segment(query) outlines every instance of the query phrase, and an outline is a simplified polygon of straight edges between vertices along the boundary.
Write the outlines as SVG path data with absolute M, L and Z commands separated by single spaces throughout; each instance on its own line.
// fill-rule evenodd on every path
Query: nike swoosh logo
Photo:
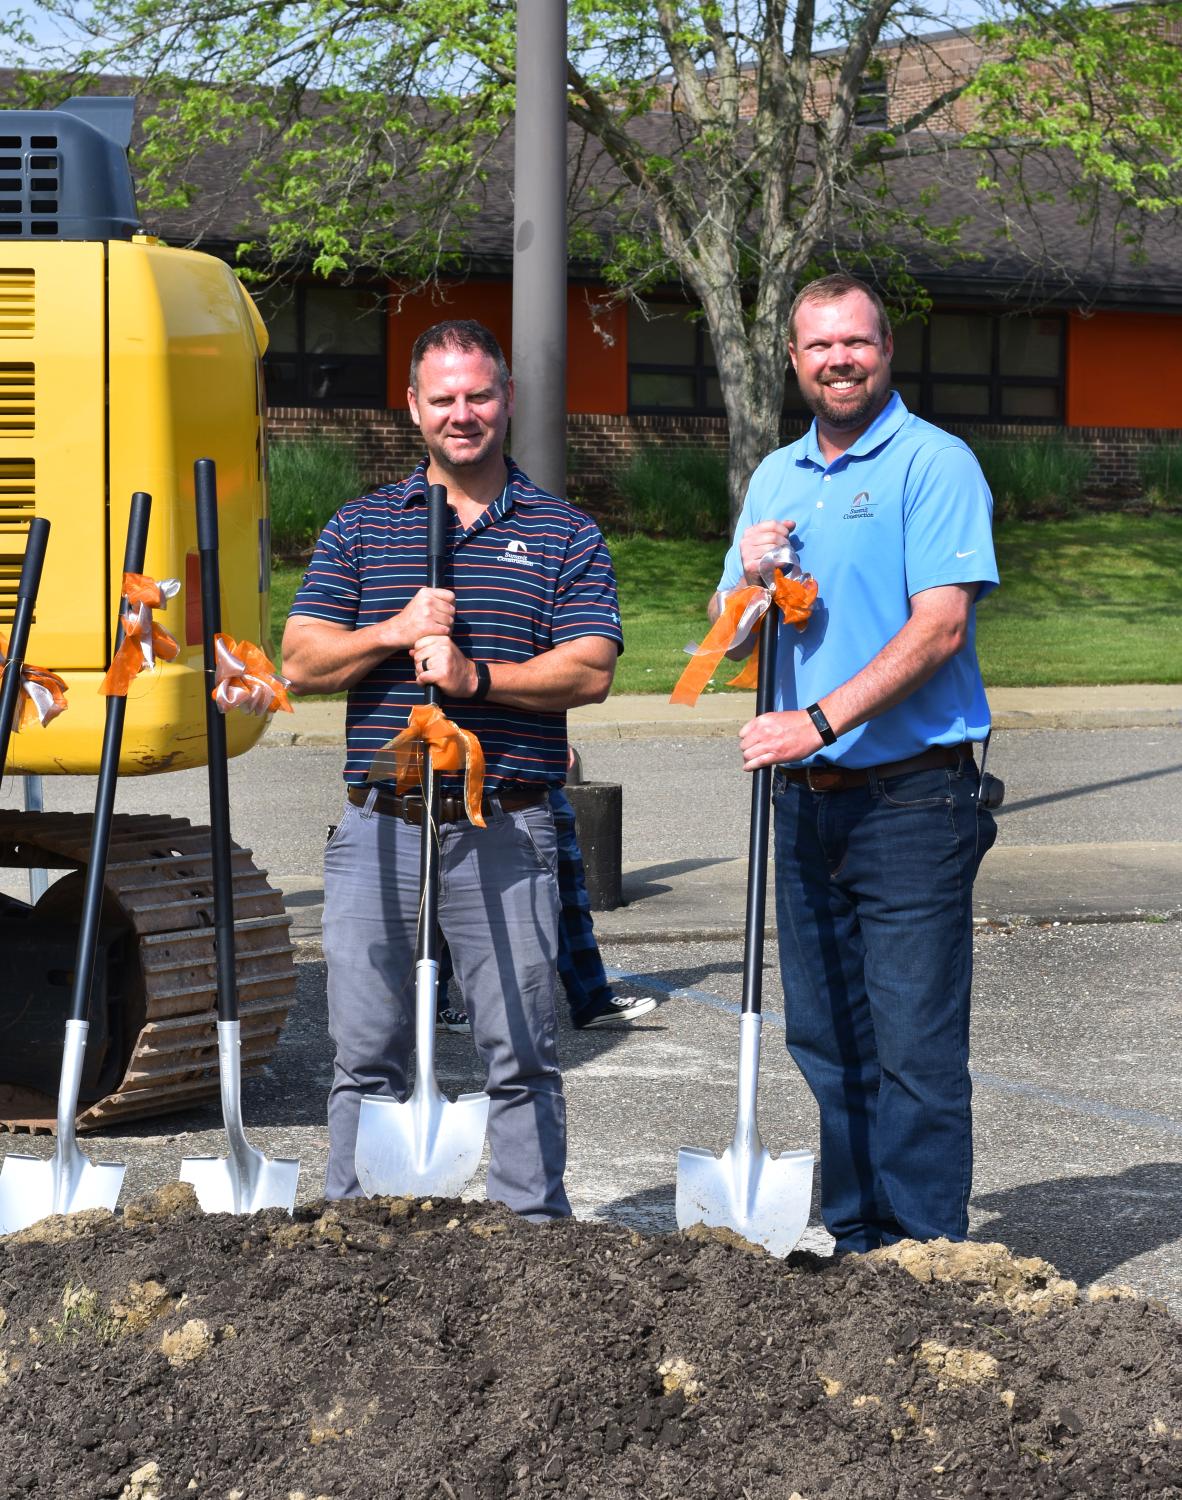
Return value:
M 955 555 L 959 560 L 975 554 L 978 549 L 971 549 L 965 552 L 957 551 Z

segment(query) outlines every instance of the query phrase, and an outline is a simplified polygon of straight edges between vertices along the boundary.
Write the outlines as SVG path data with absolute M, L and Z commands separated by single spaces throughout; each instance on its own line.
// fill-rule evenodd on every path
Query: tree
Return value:
M 1179 4 L 1093 10 L 1078 1 L 1014 0 L 966 35 L 967 65 L 950 70 L 930 34 L 952 16 L 917 0 L 841 0 L 821 15 L 812 0 L 569 0 L 568 110 L 572 128 L 572 231 L 575 253 L 597 260 L 618 297 L 678 279 L 700 304 L 713 345 L 730 432 L 729 488 L 736 513 L 753 467 L 778 443 L 786 367 L 787 315 L 796 289 L 811 273 L 836 264 L 872 275 L 902 309 L 925 305 L 914 262 L 955 255 L 964 223 L 966 182 L 1000 234 L 1024 243 L 1048 200 L 1066 195 L 1081 223 L 1134 253 L 1146 217 L 1178 208 L 1182 104 L 1175 88 Z M 42 9 L 75 27 L 66 80 L 39 79 L 41 95 L 101 72 L 134 75 L 153 102 L 137 163 L 146 203 L 178 212 L 194 204 L 191 166 L 220 152 L 249 164 L 225 189 L 252 193 L 255 208 L 242 254 L 247 266 L 304 260 L 326 275 L 363 265 L 415 287 L 460 264 L 512 116 L 514 73 L 513 0 L 474 0 L 460 12 L 451 0 L 213 0 L 45 0 Z M 927 69 L 930 83 L 908 115 L 887 124 L 861 125 L 868 96 L 901 64 Z

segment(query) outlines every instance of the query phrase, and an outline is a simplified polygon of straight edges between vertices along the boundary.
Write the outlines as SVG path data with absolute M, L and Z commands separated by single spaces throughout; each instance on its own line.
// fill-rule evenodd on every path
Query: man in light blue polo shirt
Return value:
M 760 559 L 791 536 L 802 566 L 819 584 L 818 604 L 804 632 L 781 627 L 776 709 L 745 724 L 739 741 L 746 771 L 774 764 L 776 907 L 789 1048 L 820 1106 L 822 1215 L 839 1252 L 868 1250 L 904 1238 L 965 1238 L 972 1167 L 969 1047 L 972 879 L 997 830 L 981 801 L 971 742 L 985 740 L 991 724 L 974 646 L 974 604 L 999 582 L 991 538 L 992 496 L 967 445 L 909 413 L 890 387 L 891 331 L 881 300 L 861 281 L 837 274 L 809 284 L 796 297 L 789 321 L 789 353 L 815 422 L 801 439 L 767 458 L 753 475 L 719 590 L 758 580 Z

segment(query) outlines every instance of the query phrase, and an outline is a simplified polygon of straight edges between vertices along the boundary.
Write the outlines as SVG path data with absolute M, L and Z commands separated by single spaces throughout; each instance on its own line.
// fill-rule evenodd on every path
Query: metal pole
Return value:
M 566 394 L 567 156 L 566 89 L 567 0 L 518 0 L 514 184 L 513 346 L 512 363 L 516 386 L 516 407 L 512 424 L 511 447 L 514 459 L 536 484 L 562 497 L 566 487 Z
M 40 774 L 26 773 L 24 777 L 24 802 L 26 811 L 44 812 L 43 782 Z M 47 870 L 30 868 L 28 875 L 30 904 L 35 904 L 46 891 L 49 883 Z

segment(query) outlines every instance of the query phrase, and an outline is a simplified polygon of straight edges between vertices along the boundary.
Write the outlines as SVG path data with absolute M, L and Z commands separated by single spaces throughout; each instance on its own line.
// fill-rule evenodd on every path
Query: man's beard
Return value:
M 879 395 L 872 391 L 867 383 L 863 383 L 858 400 L 851 404 L 847 402 L 840 406 L 833 405 L 827 398 L 827 387 L 820 383 L 815 393 L 802 392 L 806 404 L 813 413 L 835 429 L 841 430 L 864 425 L 875 415 L 882 402 Z
M 495 450 L 496 442 L 494 434 L 486 434 L 478 447 L 461 456 L 455 456 L 439 440 L 424 440 L 430 456 L 438 467 L 448 470 L 458 472 L 483 464 Z

